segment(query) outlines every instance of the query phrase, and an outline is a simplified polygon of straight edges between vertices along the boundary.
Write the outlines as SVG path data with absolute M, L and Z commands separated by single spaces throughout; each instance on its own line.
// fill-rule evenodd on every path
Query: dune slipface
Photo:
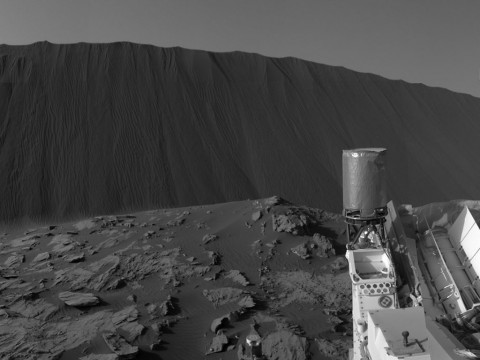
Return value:
M 293 201 L 336 211 L 341 209 L 341 149 L 373 146 L 388 147 L 388 179 L 389 199 L 418 204 L 457 198 L 479 198 L 477 175 L 480 169 L 477 159 L 480 100 L 471 96 L 366 74 L 291 58 L 277 59 L 246 53 L 216 53 L 124 43 L 59 45 L 44 42 L 26 46 L 0 45 L 0 220 L 7 221 L 22 218 L 56 218 L 139 209 L 213 203 L 281 194 Z

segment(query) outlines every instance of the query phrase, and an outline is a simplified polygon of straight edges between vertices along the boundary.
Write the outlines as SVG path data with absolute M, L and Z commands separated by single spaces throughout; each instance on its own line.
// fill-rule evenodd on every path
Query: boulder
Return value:
M 317 233 L 316 232 L 313 236 L 312 240 L 315 246 L 318 250 L 316 253 L 317 256 L 322 257 L 329 257 L 333 255 L 335 255 L 335 250 L 332 244 L 331 240 L 324 236 Z
M 224 351 L 225 346 L 228 344 L 228 339 L 225 334 L 221 333 L 220 333 L 213 338 L 208 352 L 206 353 L 209 354 L 216 353 Z
M 139 350 L 137 346 L 133 346 L 128 343 L 123 337 L 115 333 L 110 332 L 106 332 L 102 334 L 102 336 L 105 342 L 112 352 L 121 357 L 121 359 L 135 359 L 136 356 Z
M 304 235 L 308 224 L 307 217 L 303 214 L 281 214 L 275 215 L 275 213 L 272 217 L 272 226 L 274 231 L 279 232 L 285 232 L 290 233 L 294 235 Z

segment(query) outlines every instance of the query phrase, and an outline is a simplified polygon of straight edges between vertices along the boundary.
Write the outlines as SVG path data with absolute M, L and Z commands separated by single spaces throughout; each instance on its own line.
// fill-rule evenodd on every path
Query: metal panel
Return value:
M 471 229 L 476 223 L 468 208 L 465 206 L 461 213 L 449 229 L 448 232 L 453 245 L 458 248 L 464 238 Z
M 473 268 L 478 276 L 480 273 L 480 230 L 477 225 L 474 225 L 463 239 L 461 244 L 466 255 L 468 260 L 473 267 Z

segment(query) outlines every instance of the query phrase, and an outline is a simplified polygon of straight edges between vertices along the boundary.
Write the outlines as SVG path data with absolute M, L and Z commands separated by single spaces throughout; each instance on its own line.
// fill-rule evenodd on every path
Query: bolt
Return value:
M 402 332 L 403 340 L 404 347 L 407 347 L 408 345 L 408 339 L 409 333 L 408 331 L 404 331 Z

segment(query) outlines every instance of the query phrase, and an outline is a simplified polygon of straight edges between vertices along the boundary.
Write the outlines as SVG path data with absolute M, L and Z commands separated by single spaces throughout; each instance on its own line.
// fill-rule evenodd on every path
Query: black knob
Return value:
M 406 348 L 408 345 L 408 340 L 409 332 L 407 331 L 403 331 L 402 333 L 403 339 L 403 343 Z

